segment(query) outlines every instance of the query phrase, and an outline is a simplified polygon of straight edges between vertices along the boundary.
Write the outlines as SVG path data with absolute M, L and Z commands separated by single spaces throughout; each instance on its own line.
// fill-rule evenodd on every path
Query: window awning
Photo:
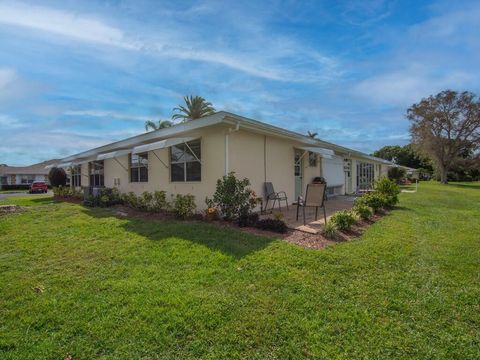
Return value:
M 103 160 L 115 158 L 121 156 L 126 155 L 132 152 L 131 148 L 126 150 L 120 150 L 112 152 L 100 154 L 97 156 L 96 160 Z
M 73 166 L 79 165 L 86 164 L 90 162 L 96 160 L 94 159 L 82 159 L 84 160 L 79 160 L 73 161 Z
M 71 162 L 64 162 L 66 163 L 61 163 L 56 165 L 55 167 L 60 168 L 67 168 L 73 166 L 73 163 Z
M 136 154 L 155 150 L 166 148 L 191 141 L 195 139 L 196 138 L 190 137 L 187 137 L 183 138 L 170 138 L 156 142 L 144 145 L 137 146 L 132 149 L 132 154 Z
M 307 151 L 309 151 L 320 155 L 324 158 L 326 158 L 331 159 L 334 154 L 334 151 L 332 150 L 319 147 L 300 147 L 300 149 Z

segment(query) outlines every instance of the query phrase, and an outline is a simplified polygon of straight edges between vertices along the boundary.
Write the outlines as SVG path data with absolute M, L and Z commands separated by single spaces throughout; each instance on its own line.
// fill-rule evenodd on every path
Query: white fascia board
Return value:
M 130 149 L 126 149 L 124 150 L 120 150 L 107 153 L 104 153 L 97 155 L 96 160 L 104 160 L 113 158 L 129 154 L 133 151 Z
M 166 148 L 183 143 L 185 143 L 193 140 L 196 138 L 190 137 L 186 137 L 182 138 L 170 138 L 166 139 L 156 142 L 148 144 L 137 146 L 132 149 L 132 154 L 136 154 L 155 150 Z
M 241 128 L 268 135 L 277 136 L 300 142 L 301 143 L 307 145 L 318 146 L 329 149 L 342 156 L 357 156 L 361 158 L 370 158 L 370 156 L 364 153 L 318 139 L 314 139 L 302 134 L 298 133 L 275 126 L 227 112 L 223 112 L 225 117 L 224 122 L 233 125 L 239 122 Z
M 66 163 L 61 163 L 56 165 L 57 168 L 67 168 L 72 166 L 72 162 L 64 162 Z

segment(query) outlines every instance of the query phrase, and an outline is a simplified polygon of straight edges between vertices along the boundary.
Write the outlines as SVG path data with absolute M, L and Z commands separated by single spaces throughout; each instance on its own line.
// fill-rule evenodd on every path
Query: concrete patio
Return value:
M 306 220 L 306 225 L 303 224 L 302 208 L 299 209 L 299 217 L 297 222 L 296 215 L 297 205 L 289 205 L 289 210 L 284 206 L 279 209 L 277 205 L 274 209 L 268 208 L 265 214 L 260 215 L 260 219 L 270 218 L 274 218 L 277 213 L 281 212 L 283 216 L 282 219 L 287 224 L 288 228 L 314 234 L 321 232 L 324 224 L 323 209 L 318 209 L 318 220 L 315 221 L 315 208 L 309 207 L 305 208 Z M 327 200 L 325 203 L 325 208 L 327 217 L 327 221 L 336 212 L 342 210 L 347 210 L 352 208 L 356 197 L 352 196 L 337 196 Z

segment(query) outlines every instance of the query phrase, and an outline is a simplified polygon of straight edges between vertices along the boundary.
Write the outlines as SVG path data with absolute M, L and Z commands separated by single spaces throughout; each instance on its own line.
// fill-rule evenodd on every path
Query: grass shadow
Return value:
M 405 211 L 413 211 L 412 209 L 404 206 L 397 206 L 399 205 L 395 206 L 392 210 Z
M 275 238 L 250 234 L 241 231 L 233 228 L 221 226 L 217 224 L 211 224 L 198 221 L 182 221 L 170 219 L 166 219 L 135 217 L 128 217 L 118 216 L 115 209 L 85 208 L 81 211 L 88 215 L 97 218 L 109 218 L 114 217 L 124 220 L 122 227 L 127 231 L 132 232 L 147 238 L 153 241 L 161 241 L 170 238 L 177 238 L 182 239 L 205 246 L 214 251 L 219 251 L 229 256 L 239 259 L 267 247 Z
M 472 182 L 471 184 L 459 183 L 450 183 L 447 185 L 459 188 L 470 189 L 475 189 L 480 190 L 480 183 L 478 182 Z

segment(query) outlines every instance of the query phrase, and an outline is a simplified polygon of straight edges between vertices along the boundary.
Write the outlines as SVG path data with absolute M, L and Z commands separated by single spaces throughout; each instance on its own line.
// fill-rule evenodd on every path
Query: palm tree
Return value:
M 317 139 L 316 138 L 318 134 L 317 132 L 313 132 L 307 131 L 307 135 L 305 135 L 313 139 Z
M 145 122 L 145 129 L 148 133 L 149 129 L 153 130 L 157 130 L 167 128 L 173 126 L 173 122 L 172 122 L 168 120 L 159 120 L 158 123 L 157 123 L 153 121 L 149 120 Z
M 190 95 L 184 97 L 185 106 L 180 105 L 172 110 L 178 112 L 175 114 L 173 114 L 172 119 L 180 119 L 184 122 L 186 121 L 198 119 L 215 113 L 215 109 L 210 102 L 207 102 L 203 97 L 199 96 L 194 96 Z

